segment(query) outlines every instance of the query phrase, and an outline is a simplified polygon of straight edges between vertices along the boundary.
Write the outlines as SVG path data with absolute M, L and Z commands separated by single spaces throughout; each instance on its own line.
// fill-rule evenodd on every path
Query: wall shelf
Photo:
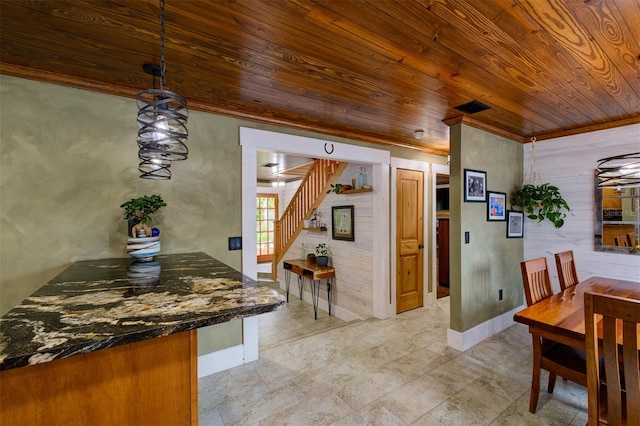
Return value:
M 322 227 L 318 228 L 319 227 L 315 227 L 311 228 L 304 228 L 302 229 L 307 231 L 314 232 L 323 232 L 327 231 L 327 229 L 326 227 Z
M 360 188 L 358 189 L 354 189 L 344 190 L 340 191 L 339 195 L 344 194 L 349 194 L 362 193 L 371 192 L 374 190 L 371 188 Z

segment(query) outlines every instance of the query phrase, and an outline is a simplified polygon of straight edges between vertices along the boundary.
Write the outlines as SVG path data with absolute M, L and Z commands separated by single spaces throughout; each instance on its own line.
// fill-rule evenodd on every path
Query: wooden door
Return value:
M 423 199 L 424 177 L 423 172 L 403 169 L 397 169 L 397 203 L 396 207 L 397 219 L 396 227 L 397 238 L 396 309 L 397 313 L 423 306 L 423 220 Z
M 271 194 L 263 193 L 257 195 L 257 216 L 256 220 L 257 242 L 257 263 L 270 262 L 273 260 L 274 248 L 274 222 L 277 218 L 278 208 L 278 194 Z

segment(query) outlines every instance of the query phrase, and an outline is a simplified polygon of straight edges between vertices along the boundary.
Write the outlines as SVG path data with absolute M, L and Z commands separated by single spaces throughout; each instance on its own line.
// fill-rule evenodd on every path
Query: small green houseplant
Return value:
M 325 192 L 328 194 L 332 192 L 339 194 L 341 193 L 343 188 L 343 184 L 337 183 L 334 185 L 335 184 L 331 184 L 331 188 Z
M 539 185 L 525 184 L 521 189 L 513 193 L 511 197 L 511 202 L 513 206 L 517 206 L 523 208 L 529 218 L 540 222 L 546 219 L 553 223 L 556 228 L 561 228 L 564 224 L 564 219 L 571 208 L 562 197 L 558 188 L 547 183 Z
M 132 199 L 120 205 L 123 210 L 124 218 L 128 221 L 129 227 L 129 234 L 136 238 L 139 228 L 145 229 L 145 233 L 147 236 L 151 236 L 152 214 L 167 205 L 160 195 L 147 195 Z
M 320 243 L 315 246 L 316 260 L 318 266 L 325 267 L 328 265 L 328 261 L 330 252 L 329 247 L 327 243 Z

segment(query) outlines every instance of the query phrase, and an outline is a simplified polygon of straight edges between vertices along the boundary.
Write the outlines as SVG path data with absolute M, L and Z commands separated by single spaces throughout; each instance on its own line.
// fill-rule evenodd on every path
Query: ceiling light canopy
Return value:
M 640 187 L 640 152 L 632 153 L 605 158 L 598 160 L 597 172 L 598 188 L 616 187 L 614 188 L 636 187 Z
M 137 120 L 139 129 L 137 139 L 139 149 L 138 156 L 141 161 L 139 165 L 140 177 L 146 179 L 167 180 L 171 178 L 170 166 L 172 162 L 186 159 L 188 155 L 188 150 L 186 143 L 188 136 L 187 122 L 188 116 L 187 102 L 183 97 L 175 93 L 164 89 L 166 64 L 165 63 L 165 29 L 164 22 L 165 0 L 160 0 L 161 46 L 161 65 L 147 64 L 143 65 L 144 72 L 153 75 L 153 89 L 146 89 L 138 91 L 137 100 L 138 113 Z M 158 76 L 160 81 L 160 88 L 156 89 L 156 80 Z

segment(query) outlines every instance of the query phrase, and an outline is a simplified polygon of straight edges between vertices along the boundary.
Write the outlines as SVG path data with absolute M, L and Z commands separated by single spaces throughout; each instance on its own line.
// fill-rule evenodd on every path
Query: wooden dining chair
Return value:
M 586 387 L 587 381 L 585 351 L 546 339 L 536 333 L 532 332 L 533 352 L 533 359 L 532 380 L 529 411 L 535 413 L 539 396 L 541 370 L 543 369 L 549 372 L 549 379 L 547 389 L 548 393 L 553 393 L 557 376 L 561 377 Z M 525 295 L 528 307 L 553 295 L 546 257 L 520 262 Z
M 586 292 L 584 296 L 585 316 L 585 337 L 587 360 L 588 426 L 603 425 L 615 426 L 620 425 L 640 425 L 640 356 L 639 345 L 640 301 L 609 295 Z M 599 339 L 599 328 L 603 339 Z M 603 358 L 604 362 L 599 361 L 599 355 Z M 619 330 L 622 332 L 621 340 Z
M 630 232 L 626 234 L 627 236 L 627 241 L 629 245 L 629 247 L 635 247 L 636 245 L 634 232 Z
M 576 285 L 579 281 L 577 274 L 574 258 L 572 249 L 555 254 L 555 259 L 560 286 L 562 291 L 569 287 Z
M 628 234 L 624 234 L 614 237 L 614 242 L 615 246 L 624 247 L 631 247 L 629 240 Z
M 542 257 L 535 259 L 521 262 L 521 269 L 524 286 L 525 297 L 528 307 L 552 295 L 553 294 L 547 263 L 546 257 Z

